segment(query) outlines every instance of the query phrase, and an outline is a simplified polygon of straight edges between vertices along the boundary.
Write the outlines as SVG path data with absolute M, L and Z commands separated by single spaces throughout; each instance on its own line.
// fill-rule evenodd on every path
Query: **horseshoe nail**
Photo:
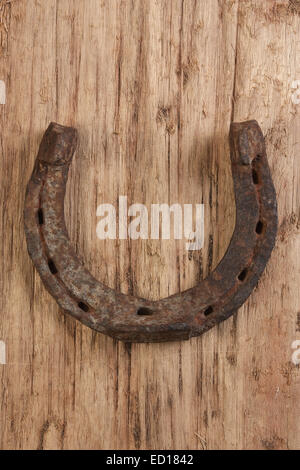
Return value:
M 231 158 L 236 204 L 236 226 L 226 254 L 215 270 L 194 288 L 155 302 L 122 294 L 98 282 L 83 265 L 71 245 L 64 221 L 64 201 L 68 173 L 77 144 L 77 130 L 51 123 L 42 140 L 32 175 L 27 188 L 25 203 L 25 230 L 29 254 L 47 290 L 56 300 L 62 310 L 96 331 L 127 342 L 156 342 L 185 340 L 203 333 L 229 317 L 241 307 L 257 284 L 274 247 L 277 230 L 277 207 L 276 196 L 267 160 L 263 135 L 256 121 L 231 124 L 230 136 Z

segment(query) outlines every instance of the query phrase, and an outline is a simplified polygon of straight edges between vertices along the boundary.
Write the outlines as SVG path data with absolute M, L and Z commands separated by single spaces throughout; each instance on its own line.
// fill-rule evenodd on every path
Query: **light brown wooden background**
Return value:
M 276 0 L 0 0 L 0 77 L 7 85 L 7 105 L 0 105 L 1 255 L 0 339 L 7 344 L 7 364 L 0 366 L 0 448 L 7 449 L 293 449 L 300 448 L 300 370 L 292 361 L 292 342 L 300 338 L 300 189 L 300 106 L 292 102 L 292 82 L 300 79 L 300 1 Z M 228 149 L 229 122 L 257 118 L 266 136 L 270 164 L 278 195 L 280 224 L 277 246 L 256 291 L 235 317 L 201 337 L 185 343 L 127 346 L 95 333 L 61 314 L 54 300 L 46 292 L 27 255 L 22 216 L 25 187 L 30 176 L 41 137 L 50 121 L 77 126 L 82 141 L 73 163 L 66 202 L 66 216 L 71 239 L 93 274 L 112 287 L 154 300 L 196 285 L 224 255 L 234 227 L 234 203 Z M 116 203 L 118 195 L 128 195 L 129 203 L 195 203 L 204 202 L 206 209 L 205 248 L 189 257 L 183 241 L 103 242 L 96 238 L 96 207 L 101 203 Z

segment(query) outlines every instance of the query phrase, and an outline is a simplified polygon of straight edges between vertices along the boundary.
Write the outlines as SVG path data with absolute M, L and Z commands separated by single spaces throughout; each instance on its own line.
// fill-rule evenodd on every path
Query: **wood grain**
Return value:
M 295 449 L 300 447 L 299 367 L 292 363 L 292 342 L 300 338 L 299 314 L 300 310 L 299 277 L 300 271 L 299 106 L 292 102 L 292 82 L 300 79 L 299 2 L 283 0 L 135 0 L 0 0 L 0 79 L 6 82 L 7 94 L 6 105 L 0 105 L 1 281 L 0 339 L 6 342 L 8 364 L 0 366 L 1 449 Z M 112 288 L 156 300 L 193 286 L 213 269 L 226 251 L 234 226 L 235 213 L 228 148 L 229 122 L 257 118 L 266 136 L 269 159 L 278 195 L 280 228 L 275 252 L 259 285 L 245 306 L 231 319 L 203 336 L 184 343 L 127 346 L 95 333 L 61 314 L 54 300 L 46 292 L 27 255 L 22 216 L 25 189 L 42 134 L 50 121 L 78 127 L 81 141 L 70 175 L 66 204 L 67 223 L 72 242 L 93 274 Z M 115 203 L 120 195 L 127 195 L 130 203 L 144 203 L 149 210 L 152 203 L 204 203 L 206 208 L 205 245 L 201 252 L 187 253 L 184 241 L 100 241 L 96 236 L 97 206 L 102 203 Z

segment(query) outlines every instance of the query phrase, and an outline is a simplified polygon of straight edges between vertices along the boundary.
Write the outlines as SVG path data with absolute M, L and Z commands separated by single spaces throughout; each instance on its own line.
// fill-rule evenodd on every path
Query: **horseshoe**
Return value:
M 230 133 L 231 161 L 236 203 L 236 224 L 233 236 L 225 256 L 211 275 L 192 289 L 155 302 L 122 294 L 98 282 L 85 268 L 73 249 L 66 229 L 64 217 L 64 200 L 69 168 L 77 145 L 78 136 L 76 129 L 51 123 L 43 137 L 34 168 L 26 193 L 24 216 L 28 252 L 47 290 L 56 300 L 62 310 L 92 329 L 126 342 L 156 342 L 185 340 L 203 333 L 229 317 L 241 307 L 257 284 L 274 247 L 277 230 L 277 200 L 266 155 L 264 137 L 256 120 L 242 123 L 232 123 Z

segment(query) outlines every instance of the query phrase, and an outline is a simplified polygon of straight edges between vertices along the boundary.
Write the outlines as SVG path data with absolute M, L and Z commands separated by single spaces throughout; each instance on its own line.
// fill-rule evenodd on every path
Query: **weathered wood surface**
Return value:
M 0 337 L 7 345 L 7 364 L 0 366 L 1 388 L 0 448 L 7 449 L 295 449 L 300 447 L 299 367 L 292 363 L 292 342 L 300 338 L 299 312 L 300 234 L 299 186 L 300 168 L 300 106 L 292 102 L 292 82 L 300 79 L 300 1 L 275 0 L 136 0 L 0 0 L 0 77 L 7 85 L 6 105 L 0 105 L 1 243 L 1 298 Z M 28 257 L 24 238 L 22 213 L 25 188 L 30 175 L 41 136 L 50 121 L 78 127 L 82 139 L 71 172 L 66 204 L 67 223 L 72 241 L 94 275 L 112 287 L 154 300 L 193 286 L 213 268 L 224 254 L 234 227 L 234 203 L 228 149 L 228 133 L 231 120 L 258 119 L 265 134 L 271 168 L 278 195 L 280 224 L 277 246 L 257 289 L 236 316 L 208 333 L 187 343 L 143 345 L 124 345 L 98 334 L 63 316 L 53 299 L 47 294 Z M 206 203 L 205 248 L 189 257 L 182 241 L 99 241 L 96 236 L 96 208 L 101 202 L 114 203 L 120 195 L 128 195 L 130 203 L 158 203 Z

